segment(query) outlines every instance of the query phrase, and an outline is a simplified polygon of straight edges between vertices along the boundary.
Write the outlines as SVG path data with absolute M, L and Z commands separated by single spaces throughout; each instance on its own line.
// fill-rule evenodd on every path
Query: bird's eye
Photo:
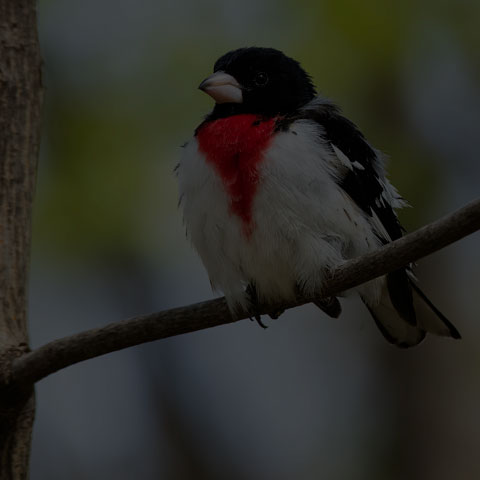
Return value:
M 263 86 L 267 84 L 269 79 L 268 80 L 268 75 L 264 72 L 260 72 L 258 73 L 257 73 L 254 79 L 255 84 L 258 86 Z

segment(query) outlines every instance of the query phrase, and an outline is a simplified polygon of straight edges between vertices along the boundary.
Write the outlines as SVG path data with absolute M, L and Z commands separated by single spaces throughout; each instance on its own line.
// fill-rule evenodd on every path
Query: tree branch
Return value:
M 230 323 L 259 314 L 264 314 L 309 303 L 314 298 L 299 298 L 294 302 L 260 306 L 256 311 L 245 311 L 236 318 L 232 317 L 223 297 L 212 300 L 142 316 L 118 322 L 53 341 L 14 360 L 12 367 L 12 381 L 18 384 L 33 383 L 60 369 L 91 358 L 139 344 Z M 449 215 L 383 247 L 376 251 L 346 262 L 334 270 L 320 297 L 333 296 L 387 273 L 407 265 L 448 245 L 480 229 L 480 198 Z

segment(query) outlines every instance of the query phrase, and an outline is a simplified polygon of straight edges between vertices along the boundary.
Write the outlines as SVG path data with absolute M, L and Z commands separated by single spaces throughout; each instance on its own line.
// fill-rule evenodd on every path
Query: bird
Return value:
M 216 101 L 213 108 L 195 130 L 193 137 L 185 144 L 176 171 L 179 193 L 179 202 L 187 235 L 206 268 L 212 288 L 223 292 L 232 315 L 258 305 L 293 300 L 300 294 L 312 299 L 321 292 L 332 270 L 348 260 L 365 254 L 401 237 L 405 233 L 395 212 L 407 204 L 386 177 L 385 156 L 370 144 L 355 124 L 344 116 L 337 104 L 318 94 L 311 77 L 296 60 L 276 49 L 254 46 L 229 51 L 215 62 L 212 74 L 200 83 L 199 89 Z M 387 341 L 399 347 L 410 347 L 420 343 L 428 333 L 459 339 L 461 334 L 420 289 L 409 265 L 364 284 L 355 289 Z M 315 302 L 328 315 L 335 318 L 342 312 L 337 296 Z M 272 312 L 270 317 L 275 318 L 282 312 Z

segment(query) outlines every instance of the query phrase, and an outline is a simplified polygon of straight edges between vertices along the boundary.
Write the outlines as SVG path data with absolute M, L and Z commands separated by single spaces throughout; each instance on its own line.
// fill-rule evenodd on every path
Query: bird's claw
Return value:
M 254 320 L 258 323 L 258 325 L 264 329 L 265 329 L 269 328 L 262 322 L 261 317 L 260 315 L 256 315 L 252 318 L 253 317 L 249 317 L 251 321 L 255 321 Z

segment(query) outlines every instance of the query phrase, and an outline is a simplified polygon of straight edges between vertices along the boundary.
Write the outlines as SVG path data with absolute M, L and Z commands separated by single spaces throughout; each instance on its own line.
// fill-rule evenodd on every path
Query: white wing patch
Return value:
M 337 157 L 343 166 L 347 167 L 348 169 L 353 170 L 353 165 L 351 161 L 349 159 L 338 147 L 333 144 L 331 144 L 332 147 Z M 359 162 L 354 162 L 357 163 Z
M 332 143 L 330 144 L 336 156 L 342 165 L 350 170 L 352 170 L 355 168 L 361 171 L 365 170 L 365 168 L 362 164 L 357 161 L 351 162 L 349 158 L 344 154 L 342 150 Z
M 363 170 L 361 171 L 365 170 L 365 167 L 357 161 L 352 162 L 351 164 L 353 167 L 358 169 L 359 170 Z

